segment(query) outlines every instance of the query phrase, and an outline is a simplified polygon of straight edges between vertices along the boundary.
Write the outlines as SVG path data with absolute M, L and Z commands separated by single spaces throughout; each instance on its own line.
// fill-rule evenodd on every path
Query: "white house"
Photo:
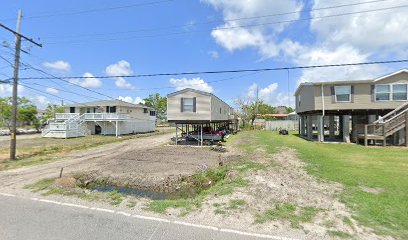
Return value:
M 61 138 L 67 138 L 84 136 L 89 135 L 113 135 L 117 136 L 121 135 L 155 131 L 156 113 L 154 109 L 138 104 L 133 104 L 119 100 L 105 100 L 74 104 L 68 105 L 64 105 L 64 113 L 59 113 L 55 114 L 55 119 L 51 120 L 42 133 L 42 137 Z

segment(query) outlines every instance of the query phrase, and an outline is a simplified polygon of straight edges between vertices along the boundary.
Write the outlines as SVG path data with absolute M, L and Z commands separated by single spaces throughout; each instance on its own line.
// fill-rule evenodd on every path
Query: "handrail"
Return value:
M 376 123 L 380 123 L 380 120 L 385 122 L 388 121 L 387 118 L 394 115 L 400 110 L 404 108 L 407 108 L 402 111 L 403 112 L 404 112 L 408 110 L 408 102 L 406 103 L 405 103 L 395 109 L 382 117 L 382 118 L 375 121 L 373 122 Z

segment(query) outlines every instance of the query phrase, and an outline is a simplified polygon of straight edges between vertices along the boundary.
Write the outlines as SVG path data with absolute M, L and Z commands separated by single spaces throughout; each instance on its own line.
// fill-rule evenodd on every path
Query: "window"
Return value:
M 109 113 L 116 113 L 116 106 L 111 107 L 109 106 L 106 107 L 106 112 Z
M 336 102 L 351 102 L 351 86 L 335 86 L 335 92 Z
M 393 85 L 392 86 L 392 99 L 396 101 L 403 100 L 407 100 L 408 84 L 395 84 Z
M 391 100 L 391 87 L 388 83 L 387 85 L 383 84 L 381 85 L 376 85 L 375 88 L 375 97 L 376 101 L 384 101 Z
M 70 113 L 75 113 L 75 107 L 70 107 Z
M 298 105 L 300 108 L 301 104 L 301 95 L 298 95 Z
M 182 107 L 184 113 L 185 112 L 194 112 L 194 99 L 192 98 L 183 98 L 183 109 Z
M 150 116 L 156 116 L 156 112 L 154 111 L 150 111 Z
M 146 108 L 144 108 L 144 113 L 148 113 L 148 109 Z

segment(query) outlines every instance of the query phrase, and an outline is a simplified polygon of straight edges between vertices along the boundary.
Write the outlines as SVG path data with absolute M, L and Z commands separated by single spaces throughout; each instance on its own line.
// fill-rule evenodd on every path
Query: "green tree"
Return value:
M 45 110 L 45 114 L 40 118 L 42 124 L 47 123 L 48 120 L 51 119 L 55 118 L 55 113 L 62 113 L 64 112 L 64 108 L 55 104 L 48 104 L 48 105 Z
M 154 108 L 156 111 L 156 115 L 158 119 L 165 120 L 167 117 L 167 98 L 165 97 L 160 96 L 159 92 L 155 94 L 150 94 L 148 98 L 142 99 L 146 102 L 145 103 L 146 106 Z
M 23 97 L 19 97 L 17 100 L 18 107 L 17 108 L 17 121 L 19 121 L 24 125 L 30 125 L 35 123 L 38 122 L 37 116 L 38 110 L 37 112 L 37 107 L 33 105 L 31 101 Z M 5 126 L 11 129 L 12 101 L 12 97 L 7 97 L 5 98 L 0 98 L 0 121 L 2 126 Z

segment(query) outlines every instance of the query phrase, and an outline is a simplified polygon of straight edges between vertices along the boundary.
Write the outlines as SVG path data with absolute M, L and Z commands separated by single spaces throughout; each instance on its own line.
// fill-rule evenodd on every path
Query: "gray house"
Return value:
M 304 137 L 321 141 L 339 139 L 346 142 L 364 140 L 365 144 L 381 141 L 384 146 L 388 143 L 398 145 L 404 144 L 408 146 L 408 70 L 405 69 L 373 80 L 339 81 L 331 82 L 314 82 L 302 83 L 295 92 L 296 100 L 296 111 L 300 117 L 299 126 L 299 134 Z
M 184 89 L 167 95 L 167 115 L 168 121 L 171 126 L 176 126 L 176 131 L 181 130 L 181 135 L 187 138 L 191 137 L 198 140 L 202 145 L 203 140 L 219 140 L 217 135 L 212 133 L 217 129 L 230 130 L 237 126 L 237 120 L 234 115 L 233 109 L 226 103 L 214 95 L 210 93 L 189 88 Z M 178 141 L 178 132 L 176 132 L 176 144 Z

